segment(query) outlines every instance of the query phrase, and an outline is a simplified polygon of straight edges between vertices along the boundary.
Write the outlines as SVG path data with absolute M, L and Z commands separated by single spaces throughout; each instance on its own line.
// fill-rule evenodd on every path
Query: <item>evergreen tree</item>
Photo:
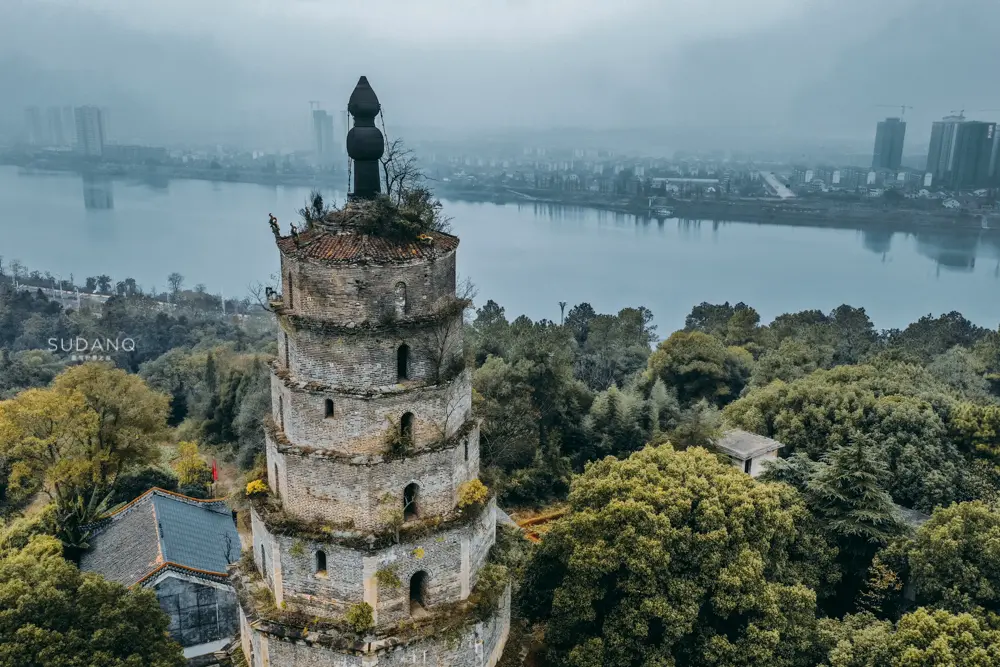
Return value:
M 175 427 L 184 421 L 188 413 L 187 390 L 182 381 L 171 394 L 170 406 L 170 410 L 167 421 L 169 426 Z
M 832 535 L 840 550 L 838 558 L 845 575 L 844 583 L 834 603 L 842 612 L 852 608 L 860 586 L 876 552 L 901 532 L 902 527 L 898 519 L 891 497 L 882 485 L 887 473 L 885 466 L 873 455 L 871 443 L 861 435 L 854 435 L 846 446 L 837 449 L 827 455 L 807 481 L 805 493 L 807 502 L 813 512 Z
M 206 359 L 205 376 L 205 383 L 210 393 L 214 393 L 216 391 L 218 382 L 216 364 L 213 353 L 209 352 Z

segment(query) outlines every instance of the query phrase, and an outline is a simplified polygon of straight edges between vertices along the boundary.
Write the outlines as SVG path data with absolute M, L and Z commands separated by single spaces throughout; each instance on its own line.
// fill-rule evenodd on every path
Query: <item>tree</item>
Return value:
M 199 486 L 206 487 L 212 482 L 212 469 L 199 453 L 197 443 L 191 442 L 180 442 L 178 446 L 178 458 L 172 463 L 177 475 L 178 482 L 181 487 Z
M 158 456 L 156 440 L 165 430 L 167 398 L 149 389 L 139 377 L 99 364 L 84 364 L 69 369 L 56 378 L 51 388 L 28 390 L 0 404 L 0 452 L 12 465 L 8 480 L 8 495 L 12 488 L 25 491 L 39 487 L 55 501 L 57 525 L 54 531 L 69 548 L 86 546 L 87 533 L 82 527 L 94 521 L 106 508 L 119 476 L 129 468 L 149 463 Z
M 32 537 L 24 549 L 4 549 L 0 554 L 0 638 L 0 664 L 21 667 L 147 667 L 183 667 L 186 663 L 181 648 L 167 636 L 168 618 L 160 609 L 154 592 L 142 589 L 131 590 L 93 574 L 84 574 L 63 558 L 59 541 L 47 536 Z
M 380 161 L 382 170 L 382 178 L 386 196 L 396 206 L 402 204 L 405 192 L 418 189 L 424 181 L 424 177 L 417 160 L 412 150 L 406 147 L 402 139 L 398 138 L 390 141 Z
M 88 435 L 87 449 L 98 462 L 99 467 L 98 486 L 112 488 L 118 476 L 128 467 L 147 463 L 158 456 L 156 441 L 165 435 L 169 398 L 165 395 L 150 389 L 141 378 L 104 364 L 90 363 L 70 368 L 56 378 L 53 384 L 53 391 L 70 393 L 77 392 L 82 395 L 87 406 L 97 417 L 96 430 Z
M 806 509 L 792 488 L 759 483 L 699 447 L 681 452 L 662 446 L 648 447 L 622 461 L 608 458 L 593 464 L 572 483 L 569 514 L 553 524 L 526 571 L 524 612 L 530 620 L 547 620 L 545 639 L 557 664 L 571 666 L 692 665 L 814 665 L 811 654 L 816 592 L 828 576 L 833 552 L 815 534 Z
M 896 502 L 926 511 L 951 502 L 977 498 L 984 490 L 976 483 L 968 462 L 958 450 L 953 432 L 961 431 L 969 441 L 989 440 L 988 429 L 982 429 L 970 418 L 961 428 L 955 423 L 960 405 L 925 368 L 893 363 L 880 366 L 842 366 L 816 372 L 790 383 L 776 382 L 753 390 L 725 408 L 725 418 L 731 425 L 776 439 L 784 445 L 782 454 L 787 456 L 802 450 L 816 461 L 828 452 L 847 444 L 852 434 L 862 434 L 875 442 L 877 456 L 890 471 L 889 489 Z
M 531 399 L 532 390 L 528 383 L 529 363 L 523 360 L 512 364 L 501 358 L 491 356 L 473 375 L 473 413 L 482 420 L 480 438 L 483 467 L 494 466 L 507 470 L 528 465 L 533 460 L 539 441 L 539 413 Z
M 168 276 L 167 281 L 171 291 L 171 294 L 176 295 L 181 291 L 184 281 L 184 277 L 175 271 Z
M 838 559 L 845 573 L 845 584 L 839 592 L 839 605 L 847 607 L 855 601 L 862 580 L 878 550 L 902 532 L 891 498 L 882 486 L 888 471 L 872 453 L 870 444 L 862 436 L 854 436 L 849 444 L 830 453 L 808 478 L 804 496 L 810 509 L 819 519 L 824 529 L 833 535 L 839 549 Z
M 777 379 L 787 383 L 804 377 L 821 368 L 827 368 L 832 364 L 833 348 L 828 346 L 811 344 L 790 338 L 782 341 L 776 349 L 771 349 L 761 355 L 754 367 L 749 383 L 749 387 L 763 387 Z
M 324 220 L 331 211 L 330 207 L 326 205 L 321 193 L 315 190 L 310 193 L 305 206 L 298 211 L 308 229 L 315 223 Z
M 682 407 L 704 399 L 720 406 L 738 396 L 749 377 L 753 358 L 742 348 L 728 348 L 718 339 L 710 335 L 697 331 L 690 332 L 678 331 L 662 342 L 649 358 L 645 381 L 650 387 L 657 377 L 662 379 L 667 386 L 675 388 Z
M 649 442 L 651 433 L 642 428 L 644 401 L 640 396 L 632 392 L 622 392 L 613 384 L 608 390 L 596 395 L 584 424 L 590 446 L 594 452 L 588 454 L 588 460 L 609 455 L 614 456 L 626 455 L 640 449 Z
M 982 502 L 959 503 L 935 511 L 930 520 L 920 527 L 904 549 L 918 604 L 947 609 L 954 612 L 974 611 L 977 607 L 1000 614 L 1000 512 Z
M 827 656 L 820 667 L 916 667 L 923 666 L 972 667 L 1000 664 L 1000 631 L 991 627 L 988 621 L 969 614 L 953 614 L 946 611 L 921 608 L 903 616 L 895 626 L 887 621 L 880 621 L 869 614 L 848 615 L 843 621 L 828 619 L 821 622 L 820 639 L 827 648 Z

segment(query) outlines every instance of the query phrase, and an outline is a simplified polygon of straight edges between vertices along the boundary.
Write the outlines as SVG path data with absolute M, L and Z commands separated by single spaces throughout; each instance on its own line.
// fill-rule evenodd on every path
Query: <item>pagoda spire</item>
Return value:
M 349 100 L 348 111 L 354 120 L 354 127 L 348 132 L 346 140 L 348 156 L 354 161 L 354 189 L 352 196 L 357 199 L 374 199 L 381 191 L 380 184 L 379 159 L 384 155 L 385 145 L 382 133 L 375 125 L 375 119 L 381 109 L 379 101 L 365 76 L 361 76 Z

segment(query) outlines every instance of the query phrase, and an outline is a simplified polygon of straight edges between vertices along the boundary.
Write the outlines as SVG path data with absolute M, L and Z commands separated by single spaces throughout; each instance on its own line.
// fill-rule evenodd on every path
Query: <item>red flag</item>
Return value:
M 217 467 L 216 460 L 213 459 L 212 468 L 212 472 L 213 482 L 218 481 L 219 477 L 218 476 L 218 471 Z

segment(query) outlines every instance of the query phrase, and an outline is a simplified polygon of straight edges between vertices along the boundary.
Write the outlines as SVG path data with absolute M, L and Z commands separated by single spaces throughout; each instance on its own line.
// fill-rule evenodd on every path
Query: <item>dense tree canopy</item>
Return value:
M 526 606 L 530 617 L 548 618 L 546 641 L 557 664 L 582 666 L 679 665 L 809 665 L 817 593 L 833 575 L 833 550 L 815 533 L 806 508 L 786 486 L 760 484 L 699 447 L 681 452 L 662 446 L 646 448 L 622 461 L 609 458 L 591 465 L 574 483 L 569 498 L 571 512 L 548 533 L 528 571 Z
M 912 539 L 903 547 L 917 602 L 958 612 L 972 611 L 978 607 L 994 613 L 1000 613 L 1000 511 L 981 502 L 969 502 L 956 504 L 936 511 L 928 522 L 921 526 Z
M 828 656 L 820 667 L 983 667 L 1000 663 L 1000 631 L 984 620 L 969 614 L 954 615 L 946 611 L 921 608 L 903 616 L 895 626 L 887 621 L 879 621 L 869 615 L 848 616 L 843 622 L 823 621 L 821 634 L 829 648 Z
M 84 574 L 62 557 L 62 548 L 58 541 L 46 536 L 36 536 L 22 549 L 3 549 L 0 553 L 0 665 L 7 667 L 183 667 L 186 663 L 181 650 L 167 635 L 168 618 L 161 610 L 153 592 L 141 589 L 132 591 L 93 574 Z

